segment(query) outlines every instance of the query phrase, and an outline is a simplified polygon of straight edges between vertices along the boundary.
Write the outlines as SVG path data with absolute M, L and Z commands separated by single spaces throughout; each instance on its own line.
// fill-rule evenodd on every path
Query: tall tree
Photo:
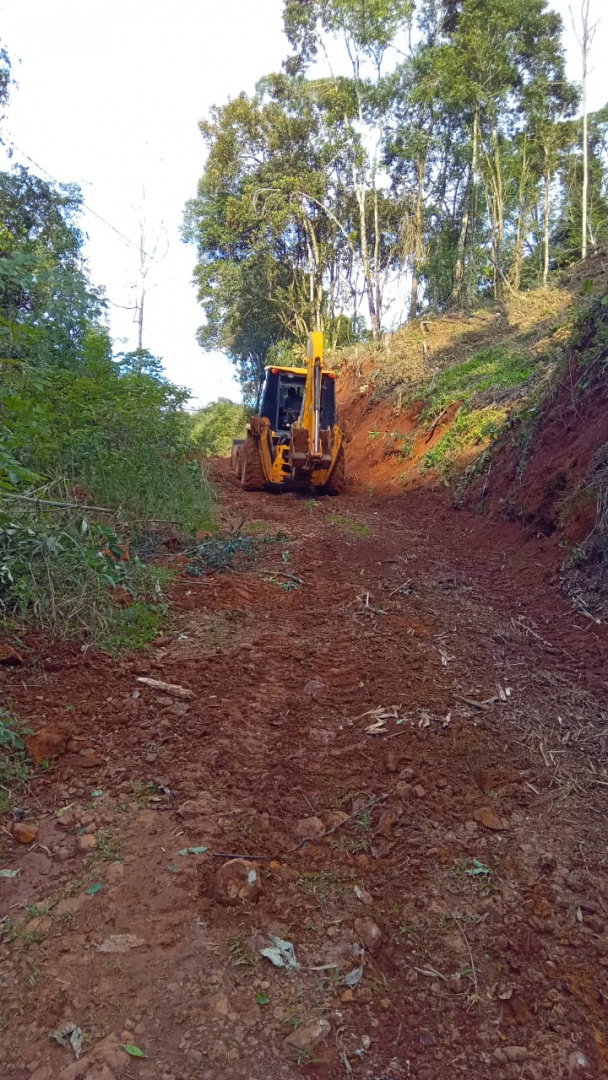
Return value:
M 581 81 L 582 91 L 582 141 L 583 177 L 581 197 L 582 215 L 581 259 L 585 260 L 587 255 L 588 235 L 588 210 L 589 164 L 588 118 L 587 89 L 589 67 L 589 59 L 598 23 L 591 23 L 590 8 L 591 0 L 581 0 L 580 13 L 580 28 L 577 24 L 571 9 L 570 9 L 573 26 L 580 47 L 582 75 Z
M 378 340 L 381 332 L 385 281 L 387 274 L 397 257 L 398 245 L 383 243 L 380 165 L 387 119 L 395 83 L 384 70 L 386 56 L 400 34 L 410 25 L 413 9 L 412 0 L 332 0 L 284 0 L 284 24 L 288 39 L 297 52 L 297 57 L 291 61 L 291 69 L 304 65 L 325 49 L 325 37 L 336 38 L 345 46 L 352 73 L 349 79 L 337 78 L 330 72 L 334 86 L 336 108 L 340 113 L 348 143 L 348 159 L 358 218 L 357 247 L 362 268 L 373 339 Z

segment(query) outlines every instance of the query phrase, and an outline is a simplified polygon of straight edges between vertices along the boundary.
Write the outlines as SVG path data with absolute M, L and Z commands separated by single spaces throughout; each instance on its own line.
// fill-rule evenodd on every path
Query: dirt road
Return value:
M 174 589 L 172 628 L 146 658 L 118 660 L 26 641 L 27 664 L 4 675 L 4 688 L 17 713 L 37 729 L 50 724 L 62 756 L 44 759 L 29 792 L 26 818 L 40 825 L 36 842 L 24 847 L 2 832 L 2 866 L 21 872 L 0 882 L 5 942 L 0 948 L 2 988 L 0 1074 L 7 1080 L 265 1080 L 300 1076 L 386 1080 L 594 1078 L 608 1076 L 608 876 L 605 845 L 607 644 L 606 629 L 573 612 L 557 593 L 559 553 L 548 540 L 524 539 L 518 526 L 489 525 L 422 491 L 390 500 L 362 493 L 318 502 L 294 496 L 242 495 L 223 462 L 218 468 L 222 521 L 228 529 L 245 517 L 254 536 L 275 538 L 227 574 L 181 577 Z M 240 881 L 252 900 L 230 899 L 219 891 L 217 873 L 231 855 L 254 859 Z M 260 955 L 273 936 L 293 943 L 298 969 L 285 970 Z M 82 1059 L 49 1034 L 68 1021 L 83 1030 Z M 192 690 L 189 701 L 137 682 L 143 675 Z

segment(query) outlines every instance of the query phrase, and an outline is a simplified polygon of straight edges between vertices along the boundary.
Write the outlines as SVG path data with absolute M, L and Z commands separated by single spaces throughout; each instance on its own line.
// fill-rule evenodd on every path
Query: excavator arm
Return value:
M 332 429 L 321 430 L 322 381 L 324 372 L 323 359 L 324 335 L 318 331 L 308 334 L 306 357 L 307 364 L 304 399 L 299 419 L 291 428 L 291 461 L 294 472 L 294 479 L 304 479 L 306 474 L 309 478 L 315 470 L 327 470 L 332 462 L 331 446 L 332 442 Z

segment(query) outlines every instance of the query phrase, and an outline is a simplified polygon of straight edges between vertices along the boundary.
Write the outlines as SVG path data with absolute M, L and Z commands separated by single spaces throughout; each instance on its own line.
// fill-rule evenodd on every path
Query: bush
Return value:
M 140 646 L 156 636 L 164 611 L 162 603 L 162 586 L 172 576 L 167 570 L 152 567 L 127 557 L 126 549 L 112 529 L 92 524 L 83 516 L 58 521 L 47 516 L 18 515 L 10 517 L 0 513 L 0 604 L 5 618 L 31 619 L 42 629 L 56 636 L 82 636 L 114 650 L 122 645 Z
M 222 398 L 206 406 L 195 414 L 192 421 L 191 438 L 199 450 L 206 456 L 227 456 L 230 452 L 233 440 L 244 437 L 248 420 L 251 410 L 226 398 Z
M 169 520 L 191 534 L 214 523 L 214 502 L 209 484 L 198 463 L 191 462 L 191 420 L 184 408 L 189 393 L 164 379 L 161 361 L 142 348 L 113 358 L 111 341 L 103 322 L 104 295 L 87 280 L 77 219 L 81 200 L 76 188 L 52 186 L 20 168 L 0 174 L 1 241 L 0 250 L 0 488 L 7 495 L 0 504 L 0 604 L 5 618 L 34 619 L 40 627 L 56 635 L 80 634 L 111 647 L 141 644 L 155 635 L 161 615 L 160 586 L 163 573 L 116 555 L 118 539 L 113 530 L 93 524 L 83 511 L 41 512 L 42 499 L 109 507 L 113 521 L 127 522 L 126 536 L 139 521 Z M 123 590 L 128 606 L 117 604 L 118 590 Z
M 190 533 L 211 526 L 214 515 L 213 492 L 198 464 L 187 461 L 190 450 L 190 419 L 182 407 L 189 394 L 160 377 L 134 373 L 123 374 L 107 355 L 88 360 L 77 370 L 56 369 L 45 372 L 43 395 L 25 374 L 20 392 L 22 407 L 12 419 L 12 427 L 21 462 L 36 473 L 82 485 L 89 503 L 120 509 L 123 519 L 169 519 Z

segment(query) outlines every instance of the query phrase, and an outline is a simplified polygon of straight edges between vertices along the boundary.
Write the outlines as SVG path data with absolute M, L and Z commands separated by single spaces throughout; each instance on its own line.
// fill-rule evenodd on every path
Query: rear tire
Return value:
M 258 439 L 251 435 L 248 435 L 242 448 L 242 458 L 241 485 L 244 491 L 262 491 L 266 486 L 266 480 L 262 464 Z
M 342 443 L 338 452 L 332 472 L 324 488 L 324 492 L 329 495 L 342 495 L 346 488 L 346 465 L 344 444 Z

